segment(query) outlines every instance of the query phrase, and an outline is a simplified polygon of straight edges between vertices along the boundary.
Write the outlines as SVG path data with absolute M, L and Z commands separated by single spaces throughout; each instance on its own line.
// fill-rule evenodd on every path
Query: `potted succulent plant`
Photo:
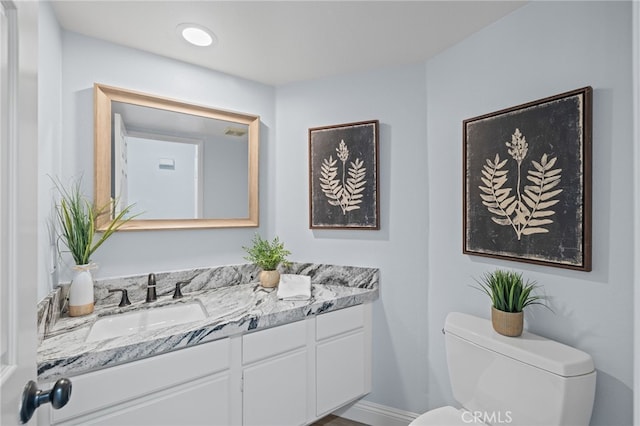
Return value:
M 100 235 L 96 235 L 96 222 L 99 216 L 111 213 L 111 205 L 96 208 L 81 192 L 81 182 L 77 179 L 68 190 L 57 181 L 56 186 L 61 197 L 56 207 L 56 213 L 58 224 L 58 237 L 68 249 L 75 262 L 74 274 L 69 291 L 69 306 L 68 311 L 70 316 L 81 316 L 93 312 L 94 305 L 92 269 L 91 256 L 111 235 L 134 216 L 127 216 L 130 212 L 132 205 L 126 207 L 108 222 L 106 228 Z
M 259 279 L 262 286 L 269 288 L 275 287 L 279 284 L 280 276 L 276 268 L 280 265 L 287 266 L 290 262 L 285 258 L 292 253 L 284 247 L 284 243 L 281 242 L 277 236 L 270 242 L 256 234 L 253 239 L 250 247 L 242 247 L 248 253 L 244 258 L 262 269 Z
M 525 307 L 532 305 L 545 305 L 543 296 L 536 295 L 532 292 L 539 286 L 533 281 L 524 281 L 521 273 L 497 269 L 493 272 L 485 273 L 482 277 L 477 288 L 483 291 L 490 297 L 492 304 L 492 323 L 494 330 L 500 334 L 513 337 L 520 336 L 523 330 L 523 311 Z

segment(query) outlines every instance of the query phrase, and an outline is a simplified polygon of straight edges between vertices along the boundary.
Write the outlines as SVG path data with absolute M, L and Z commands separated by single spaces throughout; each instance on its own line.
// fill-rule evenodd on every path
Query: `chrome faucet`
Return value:
M 150 273 L 148 277 L 147 291 L 146 302 L 152 302 L 156 300 L 157 299 L 156 288 L 156 278 L 154 273 Z

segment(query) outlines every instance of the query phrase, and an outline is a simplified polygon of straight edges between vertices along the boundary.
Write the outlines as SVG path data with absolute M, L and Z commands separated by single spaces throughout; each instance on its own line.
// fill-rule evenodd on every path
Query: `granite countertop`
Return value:
M 306 301 L 284 301 L 277 298 L 277 289 L 265 289 L 255 282 L 214 287 L 206 286 L 198 291 L 186 292 L 183 298 L 174 300 L 166 292 L 160 293 L 157 301 L 150 303 L 140 301 L 119 309 L 116 299 L 111 303 L 96 304 L 94 313 L 81 317 L 60 317 L 48 329 L 38 348 L 38 381 L 52 381 L 64 376 L 68 377 L 198 344 L 269 327 L 301 320 L 307 317 L 375 300 L 378 296 L 378 269 L 304 264 L 300 264 L 294 272 L 312 276 L 312 298 Z M 90 342 L 85 341 L 94 322 L 102 317 L 142 309 L 152 309 L 163 306 L 199 302 L 206 310 L 208 317 L 205 319 L 125 336 Z M 353 284 L 346 276 L 354 270 L 357 272 Z M 356 282 L 367 276 L 368 283 Z

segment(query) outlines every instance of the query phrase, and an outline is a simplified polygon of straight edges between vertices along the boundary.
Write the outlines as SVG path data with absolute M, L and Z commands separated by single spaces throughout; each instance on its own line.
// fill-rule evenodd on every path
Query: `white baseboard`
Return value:
M 371 426 L 406 426 L 420 414 L 400 410 L 390 407 L 366 401 L 356 401 L 356 402 L 339 409 L 334 412 L 335 415 Z

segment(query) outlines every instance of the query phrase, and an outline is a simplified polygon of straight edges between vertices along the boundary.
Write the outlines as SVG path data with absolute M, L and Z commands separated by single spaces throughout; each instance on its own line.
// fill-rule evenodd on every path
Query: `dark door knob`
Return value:
M 28 423 L 36 409 L 41 405 L 45 403 L 51 403 L 54 409 L 59 409 L 66 405 L 70 398 L 72 389 L 71 381 L 63 377 L 57 381 L 49 391 L 40 391 L 34 381 L 29 381 L 23 390 L 21 407 L 20 408 L 20 420 L 22 424 Z

